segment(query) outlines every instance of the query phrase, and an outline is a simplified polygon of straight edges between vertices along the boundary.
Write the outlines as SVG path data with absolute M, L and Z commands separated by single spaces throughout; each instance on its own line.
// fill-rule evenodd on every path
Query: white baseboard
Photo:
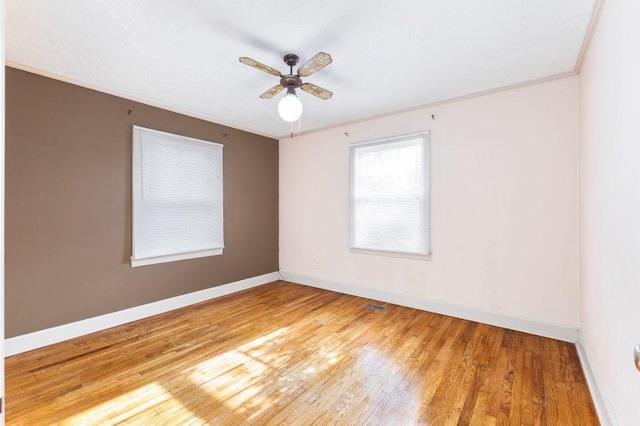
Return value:
M 288 281 L 342 293 L 395 304 L 486 324 L 493 325 L 568 342 L 574 343 L 578 341 L 578 329 L 579 328 L 501 314 L 436 300 L 424 299 L 409 295 L 391 292 L 385 290 L 360 287 L 349 284 L 330 281 L 309 276 L 282 271 L 284 278 Z
M 277 271 L 262 275 L 198 291 L 103 315 L 10 338 L 5 340 L 5 357 L 35 349 L 84 335 L 180 308 L 268 283 L 281 279 Z
M 592 362 L 588 346 L 580 329 L 578 336 L 578 340 L 576 344 L 577 350 L 596 410 L 600 421 L 603 426 L 614 426 L 618 424 L 613 410 L 607 397 L 599 375 L 595 366 Z

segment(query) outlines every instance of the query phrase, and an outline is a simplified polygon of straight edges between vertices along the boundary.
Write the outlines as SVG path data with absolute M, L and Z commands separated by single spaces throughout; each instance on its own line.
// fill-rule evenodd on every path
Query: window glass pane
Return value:
M 134 245 L 133 249 L 134 259 L 140 259 L 213 249 L 223 247 L 222 162 L 222 145 L 186 139 L 179 136 L 137 128 L 134 131 Z
M 428 243 L 428 220 L 426 208 L 427 204 L 426 140 L 422 136 L 387 142 L 357 145 L 352 146 L 352 155 L 351 246 L 359 248 L 425 254 L 429 252 Z

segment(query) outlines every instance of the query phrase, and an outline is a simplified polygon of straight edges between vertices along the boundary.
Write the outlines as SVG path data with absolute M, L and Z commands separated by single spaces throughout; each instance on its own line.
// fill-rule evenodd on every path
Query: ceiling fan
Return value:
M 298 88 L 321 99 L 326 100 L 331 98 L 334 93 L 310 83 L 302 83 L 301 77 L 307 77 L 332 63 L 332 58 L 328 53 L 320 52 L 313 57 L 298 68 L 295 75 L 292 68 L 299 62 L 299 57 L 294 54 L 288 54 L 283 57 L 284 62 L 290 67 L 289 74 L 282 75 L 278 70 L 247 57 L 239 57 L 240 62 L 275 76 L 280 77 L 280 83 L 259 96 L 263 99 L 269 99 L 279 93 L 286 88 L 288 93 L 281 100 L 278 106 L 279 115 L 286 121 L 291 122 L 298 120 L 302 112 L 302 105 L 296 95 L 295 90 Z

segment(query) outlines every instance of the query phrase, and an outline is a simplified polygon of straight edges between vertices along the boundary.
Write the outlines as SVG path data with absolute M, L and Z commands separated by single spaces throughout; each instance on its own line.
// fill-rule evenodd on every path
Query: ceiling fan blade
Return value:
M 280 92 L 284 89 L 284 86 L 283 86 L 279 84 L 273 87 L 262 94 L 261 93 L 260 98 L 265 99 L 269 99 L 271 98 Z
M 327 53 L 323 52 L 319 52 L 313 57 L 298 68 L 298 75 L 302 77 L 306 77 L 318 71 L 331 63 L 332 63 L 332 57 Z
M 281 76 L 281 73 L 277 70 L 252 59 L 247 57 L 240 57 L 239 60 L 242 63 L 250 66 L 260 70 L 267 73 L 277 76 Z
M 333 93 L 327 90 L 310 83 L 305 83 L 301 86 L 301 90 L 302 90 L 324 100 L 330 99 L 332 97 Z

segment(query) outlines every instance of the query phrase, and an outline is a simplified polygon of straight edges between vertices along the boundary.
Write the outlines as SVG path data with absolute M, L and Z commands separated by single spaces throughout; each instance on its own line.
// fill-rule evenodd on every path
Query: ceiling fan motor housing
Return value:
M 280 83 L 282 86 L 287 87 L 293 86 L 295 88 L 299 88 L 302 84 L 301 79 L 296 75 L 283 75 L 281 78 Z

